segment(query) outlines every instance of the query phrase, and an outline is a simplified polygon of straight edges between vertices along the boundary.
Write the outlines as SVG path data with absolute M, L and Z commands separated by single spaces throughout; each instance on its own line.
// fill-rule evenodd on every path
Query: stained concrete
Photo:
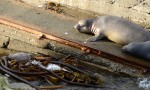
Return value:
M 26 52 L 35 53 L 42 53 L 46 55 L 51 55 L 49 56 L 56 57 L 58 59 L 62 58 L 65 56 L 62 54 L 56 53 L 53 51 L 46 49 L 39 48 L 36 46 L 34 46 L 30 44 L 17 40 L 13 39 L 11 39 L 7 48 L 9 49 L 13 49 L 14 50 Z
M 13 1 L 13 2 L 10 0 L 4 0 L 6 1 L 1 1 L 0 6 L 0 13 L 1 13 L 0 17 L 7 19 L 10 18 L 15 22 L 20 23 L 26 26 L 27 25 L 33 27 L 42 32 L 50 34 L 62 38 L 73 41 L 86 46 L 103 51 L 104 51 L 111 54 L 122 57 L 123 58 L 130 58 L 131 62 L 133 60 L 137 62 L 141 62 L 146 63 L 144 64 L 149 64 L 148 61 L 143 62 L 144 61 L 137 58 L 124 54 L 126 53 L 121 52 L 121 45 L 118 45 L 112 42 L 101 41 L 97 42 L 84 42 L 92 35 L 88 35 L 80 33 L 73 29 L 74 24 L 77 23 L 77 20 L 72 18 L 67 17 L 43 10 L 39 8 L 27 6 L 18 2 Z M 21 39 L 23 39 L 22 37 Z M 13 13 L 14 12 L 16 13 Z
M 48 41 L 45 39 L 37 39 L 37 36 L 34 34 L 28 33 L 24 31 L 21 31 L 15 28 L 8 26 L 4 25 L 0 25 L 0 32 L 2 32 L 0 38 L 1 39 L 0 42 L 0 46 L 3 47 L 6 43 L 7 45 L 7 43 L 9 40 L 8 36 L 9 38 L 11 35 L 11 38 L 22 41 L 23 42 L 29 43 L 40 48 L 46 48 L 48 44 Z
M 109 49 L 106 48 L 108 51 L 113 50 L 112 53 L 116 53 L 120 51 L 121 46 L 113 43 L 109 43 L 105 41 L 99 42 L 95 42 L 94 45 L 91 43 L 84 43 L 84 41 L 88 38 L 92 36 L 90 35 L 82 34 L 74 30 L 72 27 L 77 21 L 71 18 L 66 17 L 61 15 L 55 14 L 41 9 L 28 6 L 20 4 L 20 3 L 13 1 L 15 2 L 8 2 L 12 0 L 6 0 L 0 2 L 0 13 L 1 13 L 0 17 L 7 19 L 11 18 L 12 19 L 16 22 L 36 28 L 44 32 L 45 32 L 56 35 L 62 38 L 68 39 L 82 44 L 94 46 L 96 49 L 96 46 L 100 47 L 101 49 L 105 47 L 106 45 L 108 48 Z M 0 28 L 2 32 L 3 30 L 5 34 L 3 34 L 1 33 L 0 35 L 6 35 L 10 37 L 11 38 L 9 42 L 8 48 L 17 50 L 22 49 L 22 51 L 27 51 L 32 52 L 32 48 L 36 53 L 40 45 L 37 44 L 31 41 L 30 40 L 32 38 L 38 41 L 35 37 L 35 36 L 31 34 L 31 35 L 23 32 L 18 32 L 16 31 L 18 30 L 11 27 L 6 27 L 5 25 L 1 25 Z M 140 88 L 138 88 L 138 84 L 136 84 L 136 79 L 129 77 L 124 77 L 115 75 L 107 74 L 106 72 L 102 72 L 98 69 L 100 73 L 105 73 L 103 76 L 107 77 L 106 86 L 109 88 L 102 88 L 104 89 L 98 88 L 78 87 L 65 87 L 64 90 L 76 89 L 88 90 L 100 90 L 98 89 L 105 90 L 109 90 L 109 89 L 114 87 L 115 89 L 120 90 L 120 89 L 127 90 L 131 89 L 132 90 L 140 90 Z M 110 67 L 109 69 L 114 68 L 118 69 L 114 71 L 114 72 L 118 70 L 118 72 L 126 71 L 130 73 L 137 75 L 138 73 L 139 72 L 127 66 L 128 68 L 121 64 L 110 62 L 106 59 L 100 57 L 98 58 L 94 56 L 92 57 L 88 56 L 87 59 L 92 58 L 88 61 L 90 62 L 94 62 L 97 64 L 98 61 L 98 66 L 102 67 L 102 63 L 104 63 L 105 67 Z M 52 46 L 53 49 L 57 51 L 57 49 L 60 50 L 62 50 L 62 52 L 65 52 L 65 50 L 63 50 L 65 46 L 61 45 L 58 45 L 58 43 L 51 43 L 51 41 L 49 41 Z M 74 50 L 75 52 L 80 54 L 82 52 L 80 50 L 72 49 L 72 53 Z M 7 33 L 7 30 L 11 31 L 11 33 Z M 29 36 L 29 39 L 27 38 L 25 38 L 25 36 Z M 91 64 L 87 67 L 91 68 Z M 12 12 L 16 12 L 17 13 L 12 13 Z M 93 71 L 93 67 L 94 67 L 93 65 L 92 69 Z M 42 50 L 44 49 L 39 48 Z M 61 89 L 59 90 L 63 90 L 64 89 Z M 23 33 L 25 34 L 23 35 L 22 33 Z M 19 36 L 16 35 L 21 35 Z M 57 46 L 56 48 L 54 47 Z M 97 60 L 94 59 L 96 58 Z
M 108 59 L 100 57 L 95 55 L 87 54 L 84 55 L 84 52 L 78 49 L 62 44 L 59 43 L 51 40 L 44 39 L 40 39 L 41 41 L 49 43 L 47 44 L 49 45 L 45 49 L 38 46 L 37 42 L 34 42 L 40 40 L 34 37 L 37 37 L 33 34 L 18 30 L 18 29 L 4 25 L 0 25 L 0 31 L 3 30 L 4 30 L 4 33 L 0 33 L 2 34 L 1 36 L 5 35 L 9 38 L 10 38 L 8 42 L 7 49 L 20 51 L 24 52 L 35 53 L 39 52 L 48 55 L 50 55 L 58 59 L 61 58 L 66 57 L 63 55 L 68 55 L 68 54 L 81 59 L 80 61 L 82 62 L 83 61 L 89 62 L 97 65 L 96 67 L 100 69 L 97 71 L 105 70 L 103 71 L 115 72 L 127 74 L 137 77 L 142 76 L 142 73 L 138 73 L 142 70 L 135 69 L 137 68 L 132 68 L 128 66 L 128 67 L 119 63 L 115 63 L 112 61 Z M 30 42 L 30 39 L 33 39 L 32 42 Z M 27 38 L 23 38 L 20 36 L 23 36 Z M 3 40 L 0 42 L 5 42 L 5 40 Z M 15 32 L 10 32 L 13 30 Z M 88 63 L 87 65 L 89 65 Z M 92 66 L 91 64 L 90 66 Z M 93 69 L 94 71 L 94 68 Z

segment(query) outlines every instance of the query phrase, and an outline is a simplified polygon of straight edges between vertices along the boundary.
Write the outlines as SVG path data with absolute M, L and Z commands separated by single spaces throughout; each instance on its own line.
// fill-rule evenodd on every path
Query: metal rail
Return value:
M 76 42 L 71 41 L 61 38 L 60 38 L 56 36 L 45 33 L 40 31 L 41 30 L 31 28 L 20 24 L 14 23 L 13 21 L 9 20 L 7 20 L 0 18 L 0 23 L 6 25 L 16 28 L 20 30 L 24 31 L 37 35 L 37 38 L 44 38 L 52 40 L 63 44 L 71 46 L 75 48 L 81 49 L 81 50 L 86 52 L 87 53 L 93 54 L 106 58 L 111 60 L 116 61 L 123 64 L 128 65 L 130 66 L 138 69 L 141 70 L 142 73 L 146 73 L 150 71 L 150 64 L 146 63 L 138 62 L 133 61 L 120 57 L 110 54 L 100 50 L 94 49 L 90 47 L 76 43 Z

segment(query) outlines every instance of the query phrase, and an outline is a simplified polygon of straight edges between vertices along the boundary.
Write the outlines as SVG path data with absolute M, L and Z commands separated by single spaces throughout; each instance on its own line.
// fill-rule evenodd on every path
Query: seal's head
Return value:
M 150 53 L 149 42 L 148 44 L 143 42 L 134 42 L 130 43 L 122 48 L 122 50 L 133 55 L 138 57 L 141 58 L 150 60 Z
M 124 46 L 122 49 L 122 51 L 127 52 L 129 52 L 132 53 L 130 52 L 135 53 L 133 52 L 137 50 L 135 50 L 137 47 L 136 43 L 132 42 L 134 43 L 129 43 L 129 44 Z
M 82 20 L 81 20 L 77 23 L 79 24 L 77 24 L 73 27 L 80 32 L 83 33 L 92 33 L 91 30 L 92 25 L 93 21 L 92 19 L 84 19 Z

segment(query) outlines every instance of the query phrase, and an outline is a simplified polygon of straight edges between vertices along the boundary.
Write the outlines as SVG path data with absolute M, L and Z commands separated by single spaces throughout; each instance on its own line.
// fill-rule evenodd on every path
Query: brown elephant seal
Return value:
M 138 57 L 148 60 L 150 60 L 150 41 L 145 41 L 147 42 L 135 42 L 129 43 L 129 44 L 124 46 L 122 49 L 123 51 L 131 54 Z
M 100 17 L 88 19 L 86 19 L 79 21 L 79 23 L 74 26 L 75 29 L 82 33 L 91 33 L 95 34 L 95 36 L 87 40 L 88 41 L 93 42 L 91 41 L 96 41 L 102 39 L 104 37 L 106 37 L 112 41 L 120 44 L 128 44 L 132 42 L 142 42 L 150 40 L 150 33 L 146 30 L 140 26 L 125 19 L 115 16 L 100 16 Z

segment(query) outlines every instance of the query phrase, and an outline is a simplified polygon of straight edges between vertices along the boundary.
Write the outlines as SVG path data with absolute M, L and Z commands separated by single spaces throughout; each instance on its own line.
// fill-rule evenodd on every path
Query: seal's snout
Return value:
M 80 27 L 77 23 L 74 27 L 76 30 L 80 30 Z
M 124 46 L 122 49 L 123 52 L 126 52 L 127 50 L 127 46 Z

